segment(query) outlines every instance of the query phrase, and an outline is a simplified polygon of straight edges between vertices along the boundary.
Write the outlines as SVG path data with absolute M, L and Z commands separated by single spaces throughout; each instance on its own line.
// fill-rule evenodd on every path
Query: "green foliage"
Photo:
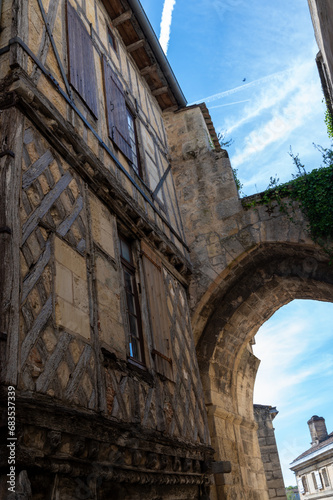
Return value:
M 295 486 L 290 486 L 286 488 L 286 494 L 287 500 L 295 500 L 296 498 L 296 494 L 295 496 L 294 490 L 297 490 L 297 487 Z
M 221 148 L 225 149 L 231 146 L 234 142 L 235 141 L 231 138 L 232 139 L 227 139 L 226 136 L 226 131 L 222 131 L 218 133 L 218 138 Z M 234 168 L 232 168 L 234 178 L 238 192 L 240 193 L 243 187 L 243 185 L 238 177 L 238 169 Z
M 237 174 L 238 170 L 234 168 L 232 168 L 233 174 L 237 189 L 240 193 L 241 189 L 242 191 L 243 185 L 239 179 Z
M 323 165 L 319 168 L 307 173 L 298 156 L 289 151 L 297 170 L 297 174 L 293 175 L 293 180 L 286 184 L 278 185 L 279 179 L 271 177 L 269 186 L 259 199 L 251 203 L 250 206 L 254 206 L 258 204 L 267 205 L 269 210 L 274 211 L 273 202 L 279 206 L 279 210 L 287 214 L 289 218 L 293 221 L 293 202 L 297 201 L 308 221 L 308 230 L 313 240 L 322 246 L 329 255 L 333 257 L 332 251 L 327 247 L 331 245 L 333 238 L 333 149 L 324 148 L 316 146 L 322 154 L 323 160 Z
M 300 163 L 299 158 L 291 153 L 290 154 L 299 172 L 292 183 L 292 198 L 300 202 L 302 208 L 305 212 L 309 222 L 310 233 L 314 241 L 320 242 L 322 239 L 329 240 L 333 240 L 333 165 L 332 161 L 333 157 L 333 151 L 331 150 L 320 148 L 323 156 L 324 164 L 321 168 L 312 170 L 310 173 L 306 173 L 304 166 Z
M 328 107 L 327 108 L 325 114 L 325 121 L 324 119 L 327 128 L 328 136 L 328 137 L 332 139 L 333 137 L 333 118 L 331 113 Z

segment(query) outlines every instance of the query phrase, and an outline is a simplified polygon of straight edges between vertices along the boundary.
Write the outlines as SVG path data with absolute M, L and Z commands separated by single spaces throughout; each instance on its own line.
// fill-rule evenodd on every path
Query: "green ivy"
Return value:
M 332 114 L 329 109 L 327 106 L 325 114 L 325 119 L 324 119 L 327 129 L 328 137 L 332 139 L 333 139 L 333 119 Z
M 330 248 L 333 240 L 333 149 L 327 149 L 316 146 L 321 151 L 323 159 L 323 166 L 308 173 L 300 161 L 298 155 L 290 154 L 297 168 L 297 174 L 293 176 L 295 178 L 287 184 L 278 185 L 279 178 L 271 178 L 270 183 L 266 191 L 257 199 L 250 203 L 245 205 L 246 209 L 257 205 L 267 205 L 269 210 L 273 210 L 272 201 L 276 202 L 279 206 L 280 211 L 286 213 L 293 222 L 293 202 L 296 201 L 308 220 L 308 230 L 314 242 L 320 244 L 330 256 L 332 259 L 333 253 Z

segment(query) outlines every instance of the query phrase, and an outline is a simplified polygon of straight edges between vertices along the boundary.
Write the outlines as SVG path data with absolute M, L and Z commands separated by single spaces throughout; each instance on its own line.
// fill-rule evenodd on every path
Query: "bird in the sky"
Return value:
M 243 81 L 244 83 L 246 80 L 246 78 L 244 78 Z

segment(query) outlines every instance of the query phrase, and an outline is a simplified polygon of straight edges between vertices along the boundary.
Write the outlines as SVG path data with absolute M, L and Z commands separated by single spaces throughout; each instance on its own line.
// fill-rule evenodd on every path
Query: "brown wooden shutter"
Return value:
M 103 64 L 107 110 L 109 136 L 114 141 L 117 146 L 130 161 L 132 160 L 132 150 L 131 150 L 129 134 L 127 118 L 127 113 L 125 97 L 121 83 L 116 75 L 103 56 Z
M 153 338 L 154 348 L 152 352 L 154 358 L 156 371 L 173 381 L 173 375 L 171 354 L 170 333 L 170 320 L 168 314 L 162 266 L 160 259 L 153 253 L 149 247 L 142 242 L 142 254 L 145 276 L 145 280 L 148 299 L 150 322 Z
M 80 95 L 94 115 L 98 117 L 97 89 L 97 85 L 94 60 L 93 47 L 91 38 L 75 9 L 67 1 L 67 19 L 68 41 L 69 67 L 69 80 L 71 84 Z

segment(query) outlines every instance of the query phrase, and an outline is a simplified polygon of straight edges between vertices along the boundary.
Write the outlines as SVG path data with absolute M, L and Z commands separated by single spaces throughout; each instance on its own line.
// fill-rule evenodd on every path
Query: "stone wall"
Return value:
M 260 204 L 260 194 L 240 201 L 227 152 L 212 147 L 207 135 L 204 118 L 200 105 L 166 115 L 166 128 L 170 145 L 171 163 L 193 265 L 193 272 L 190 283 L 190 304 L 199 365 L 209 417 L 210 433 L 217 457 L 232 461 L 232 474 L 216 479 L 216 498 L 239 499 L 268 499 L 268 492 L 253 414 L 253 389 L 258 361 L 253 355 L 249 344 L 262 324 L 278 309 L 295 298 L 325 300 L 333 300 L 333 276 L 325 252 L 313 242 L 307 230 L 307 220 L 296 202 L 291 205 L 292 217 L 280 210 L 276 201 L 268 205 Z
M 255 419 L 258 424 L 258 436 L 261 454 L 265 472 L 270 500 L 280 498 L 286 500 L 286 496 L 284 483 L 275 436 L 273 424 L 273 420 L 277 414 L 276 408 L 269 406 L 255 405 L 254 406 L 254 413 Z

